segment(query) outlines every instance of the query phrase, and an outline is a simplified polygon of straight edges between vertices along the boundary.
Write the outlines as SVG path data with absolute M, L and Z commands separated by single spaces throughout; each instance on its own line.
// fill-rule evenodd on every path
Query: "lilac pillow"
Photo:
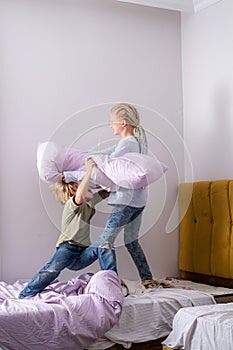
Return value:
M 121 157 L 111 157 L 105 154 L 91 154 L 87 152 L 83 152 L 77 149 L 70 149 L 50 141 L 48 142 L 40 143 L 37 150 L 37 166 L 40 178 L 47 183 L 52 183 L 60 180 L 62 171 L 73 171 L 81 169 L 85 171 L 85 158 L 89 156 L 94 159 L 99 169 L 114 183 L 122 187 L 133 189 L 144 187 L 156 181 L 166 172 L 168 168 L 166 165 L 155 158 L 147 155 L 136 153 L 128 153 Z M 107 188 L 110 184 L 106 184 Z
M 157 159 L 147 155 L 132 152 L 128 153 L 121 157 L 111 157 L 107 155 L 90 155 L 95 161 L 99 169 L 116 184 L 122 187 L 136 189 L 149 185 L 157 180 L 167 171 L 168 167 Z
M 37 167 L 39 174 L 40 178 L 44 181 L 48 183 L 52 183 L 61 180 L 61 173 L 64 171 L 73 171 L 79 169 L 85 165 L 85 159 L 87 156 L 88 152 L 83 152 L 77 149 L 67 148 L 54 142 L 48 141 L 49 142 L 39 143 L 37 150 Z

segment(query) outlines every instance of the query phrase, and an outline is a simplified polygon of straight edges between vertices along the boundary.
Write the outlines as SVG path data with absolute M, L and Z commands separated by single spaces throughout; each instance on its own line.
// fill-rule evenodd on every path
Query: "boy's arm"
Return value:
M 105 190 L 101 190 L 99 191 L 93 195 L 93 197 L 92 202 L 94 206 L 100 202 L 101 201 L 109 197 L 110 193 L 109 191 Z
M 83 179 L 79 185 L 75 196 L 75 200 L 76 204 L 80 205 L 81 204 L 84 202 L 85 198 L 93 198 L 93 194 L 92 193 L 89 189 L 89 182 L 91 178 L 92 172 L 93 167 L 95 166 L 95 162 L 90 158 L 87 158 L 85 162 L 86 162 L 86 171 L 85 175 Z

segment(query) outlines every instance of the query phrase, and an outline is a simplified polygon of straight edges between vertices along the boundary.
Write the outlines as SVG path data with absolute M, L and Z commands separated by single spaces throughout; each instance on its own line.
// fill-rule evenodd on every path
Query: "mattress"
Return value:
M 215 350 L 233 350 L 233 303 L 229 303 L 227 304 L 220 304 L 200 306 L 180 309 L 175 316 L 173 323 L 173 330 L 163 343 L 164 345 L 164 349 L 173 349 L 196 350 L 196 349 Z
M 99 340 L 87 348 L 89 350 L 97 350 L 106 349 L 116 344 L 121 344 L 126 348 L 130 348 L 132 343 L 142 343 L 148 341 L 166 337 L 170 333 L 174 316 L 180 308 L 191 306 L 211 304 L 215 303 L 214 298 L 210 295 L 206 293 L 198 291 L 173 288 L 158 288 L 154 290 L 152 289 L 139 295 L 132 294 L 126 297 L 123 306 L 122 312 L 118 323 Z

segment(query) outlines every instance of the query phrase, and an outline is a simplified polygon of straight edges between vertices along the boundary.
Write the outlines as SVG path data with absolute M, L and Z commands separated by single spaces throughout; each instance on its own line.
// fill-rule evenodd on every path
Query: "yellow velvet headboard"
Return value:
M 190 183 L 182 183 L 179 187 L 179 194 L 181 219 L 180 228 L 180 240 L 179 265 L 181 278 L 190 279 L 194 281 L 229 287 L 233 288 L 233 180 L 219 180 L 215 181 L 205 181 Z

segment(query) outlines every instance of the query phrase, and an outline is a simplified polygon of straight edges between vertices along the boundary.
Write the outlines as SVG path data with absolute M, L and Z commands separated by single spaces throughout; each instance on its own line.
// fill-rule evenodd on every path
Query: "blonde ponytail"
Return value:
M 144 129 L 141 125 L 137 127 L 135 127 L 134 132 L 134 134 L 137 139 L 139 143 L 140 149 L 140 153 L 145 154 L 149 153 L 148 152 L 148 146 L 146 134 Z

